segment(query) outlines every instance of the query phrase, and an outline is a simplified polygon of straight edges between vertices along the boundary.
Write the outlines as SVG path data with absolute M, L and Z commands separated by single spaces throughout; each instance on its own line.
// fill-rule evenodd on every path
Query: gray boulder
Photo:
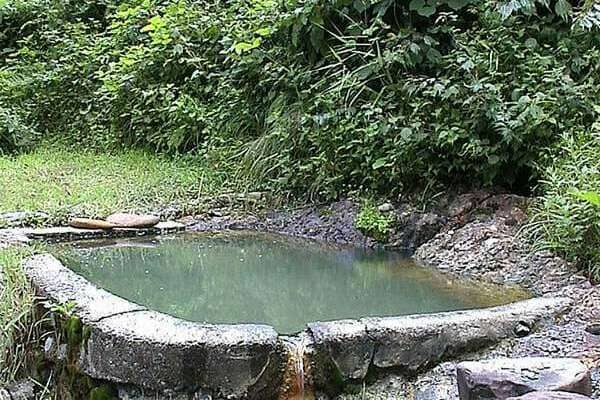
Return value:
M 536 391 L 564 391 L 582 394 L 587 396 L 591 395 L 591 381 L 590 372 L 581 361 L 575 359 L 563 358 L 527 357 L 525 358 L 508 358 L 494 359 L 477 362 L 464 362 L 457 365 L 457 380 L 460 400 L 506 399 L 519 396 Z
M 516 397 L 512 397 L 506 400 L 588 400 L 591 398 L 583 395 L 570 392 L 556 391 L 552 391 L 548 392 L 546 391 L 544 392 L 531 392 L 522 396 Z

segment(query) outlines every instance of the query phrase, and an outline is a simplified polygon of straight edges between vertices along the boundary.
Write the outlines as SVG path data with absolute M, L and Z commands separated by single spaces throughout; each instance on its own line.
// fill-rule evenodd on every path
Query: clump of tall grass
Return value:
M 31 335 L 31 329 L 33 325 L 34 293 L 22 269 L 22 262 L 24 258 L 31 254 L 31 249 L 25 248 L 0 249 L 0 268 L 2 279 L 0 285 L 0 387 L 16 380 L 25 366 L 27 355 L 27 344 Z
M 600 123 L 596 123 L 591 133 L 577 137 L 566 135 L 558 148 L 560 152 L 558 160 L 545 168 L 543 181 L 541 183 L 542 195 L 531 208 L 530 220 L 522 231 L 532 242 L 536 250 L 546 249 L 561 255 L 574 262 L 596 280 L 600 280 L 600 205 L 598 201 L 600 197 Z

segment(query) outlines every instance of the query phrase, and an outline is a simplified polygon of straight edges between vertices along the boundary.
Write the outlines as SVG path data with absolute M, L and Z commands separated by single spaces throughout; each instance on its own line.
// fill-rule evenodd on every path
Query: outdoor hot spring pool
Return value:
M 57 246 L 53 251 L 68 267 L 97 285 L 117 295 L 149 308 L 191 321 L 211 323 L 256 323 L 272 325 L 278 332 L 291 334 L 302 330 L 311 322 L 371 316 L 388 316 L 479 308 L 503 304 L 528 297 L 525 293 L 517 289 L 453 279 L 417 264 L 398 253 L 386 251 L 372 251 L 336 246 L 266 234 L 250 233 L 226 234 L 181 234 L 163 237 L 86 241 Z

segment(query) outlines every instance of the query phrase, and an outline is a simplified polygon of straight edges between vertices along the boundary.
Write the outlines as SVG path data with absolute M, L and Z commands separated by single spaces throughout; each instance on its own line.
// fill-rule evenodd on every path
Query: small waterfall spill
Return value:
M 279 400 L 313 400 L 314 398 L 311 388 L 309 365 L 306 358 L 309 341 L 307 335 L 301 335 L 298 337 L 291 337 L 284 341 L 288 354 L 288 358 L 287 367 L 285 372 L 283 389 Z

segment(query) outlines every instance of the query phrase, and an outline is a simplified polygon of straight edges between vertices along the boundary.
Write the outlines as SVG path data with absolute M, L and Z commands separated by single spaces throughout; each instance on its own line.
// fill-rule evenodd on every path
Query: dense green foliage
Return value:
M 598 107 L 599 122 L 595 124 L 591 132 L 576 138 L 565 136 L 554 155 L 559 161 L 547 167 L 544 174 L 543 189 L 544 194 L 535 205 L 529 222 L 523 230 L 539 248 L 552 250 L 576 262 L 600 280 L 600 107 Z
M 46 140 L 103 148 L 138 146 L 170 152 L 229 150 L 239 157 L 240 174 L 270 188 L 300 189 L 331 198 L 354 188 L 394 193 L 427 179 L 445 182 L 462 181 L 477 186 L 497 184 L 522 188 L 538 175 L 534 167 L 546 145 L 553 145 L 563 133 L 586 132 L 593 121 L 593 107 L 600 94 L 600 38 L 595 27 L 595 6 L 590 2 L 545 1 L 397 0 L 314 0 L 205 2 L 189 0 L 69 0 L 4 1 L 0 8 L 2 24 L 0 63 L 0 142 L 5 150 Z M 572 6 L 583 7 L 573 26 Z

